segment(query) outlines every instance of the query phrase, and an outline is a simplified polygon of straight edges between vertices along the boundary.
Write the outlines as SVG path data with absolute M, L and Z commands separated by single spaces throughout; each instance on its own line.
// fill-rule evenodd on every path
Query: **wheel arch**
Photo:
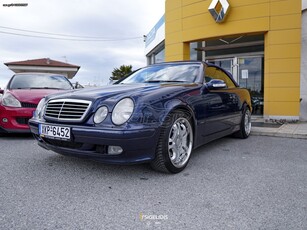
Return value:
M 251 103 L 249 103 L 246 101 L 244 101 L 242 105 L 242 106 L 241 110 L 243 114 L 245 106 L 252 112 L 252 107 Z

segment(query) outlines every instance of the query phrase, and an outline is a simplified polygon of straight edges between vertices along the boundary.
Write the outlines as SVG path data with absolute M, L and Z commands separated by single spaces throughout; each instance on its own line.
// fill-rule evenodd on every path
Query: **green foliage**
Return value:
M 132 65 L 122 65 L 118 68 L 114 68 L 114 70 L 112 72 L 112 77 L 111 75 L 110 80 L 118 80 L 130 74 L 131 72 L 132 74 Z

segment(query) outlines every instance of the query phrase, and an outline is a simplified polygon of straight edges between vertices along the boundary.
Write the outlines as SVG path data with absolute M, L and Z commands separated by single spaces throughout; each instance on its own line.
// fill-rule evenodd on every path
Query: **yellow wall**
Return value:
M 264 93 L 264 116 L 271 117 L 277 116 L 286 117 L 298 117 L 300 108 L 300 61 L 301 39 L 301 0 L 228 0 L 230 6 L 230 10 L 226 19 L 223 23 L 216 23 L 209 12 L 208 8 L 212 0 L 166 0 L 165 24 L 166 28 L 165 49 L 165 57 L 167 61 L 184 60 L 189 60 L 190 56 L 189 43 L 195 41 L 201 41 L 214 38 L 236 35 L 259 33 L 265 34 L 265 50 L 264 54 L 265 60 Z

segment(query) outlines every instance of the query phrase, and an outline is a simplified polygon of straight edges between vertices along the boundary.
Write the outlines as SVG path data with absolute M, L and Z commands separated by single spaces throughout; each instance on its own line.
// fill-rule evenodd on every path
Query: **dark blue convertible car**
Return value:
M 172 62 L 152 65 L 140 69 L 115 84 L 100 88 L 79 90 L 48 96 L 40 101 L 34 116 L 29 122 L 30 128 L 40 146 L 64 155 L 82 157 L 108 163 L 120 164 L 139 163 L 149 162 L 154 169 L 166 172 L 177 173 L 183 170 L 187 165 L 193 149 L 211 141 L 232 134 L 241 138 L 247 138 L 251 130 L 251 101 L 249 92 L 245 89 L 239 87 L 228 72 L 212 64 L 195 61 Z

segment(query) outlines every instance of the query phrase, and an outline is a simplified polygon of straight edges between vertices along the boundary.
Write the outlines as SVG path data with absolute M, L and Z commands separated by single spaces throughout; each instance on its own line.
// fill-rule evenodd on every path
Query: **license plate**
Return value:
M 70 140 L 71 136 L 71 131 L 70 127 L 57 126 L 51 125 L 46 125 L 40 124 L 39 127 L 39 135 L 43 137 L 47 137 L 51 138 L 58 139 Z

